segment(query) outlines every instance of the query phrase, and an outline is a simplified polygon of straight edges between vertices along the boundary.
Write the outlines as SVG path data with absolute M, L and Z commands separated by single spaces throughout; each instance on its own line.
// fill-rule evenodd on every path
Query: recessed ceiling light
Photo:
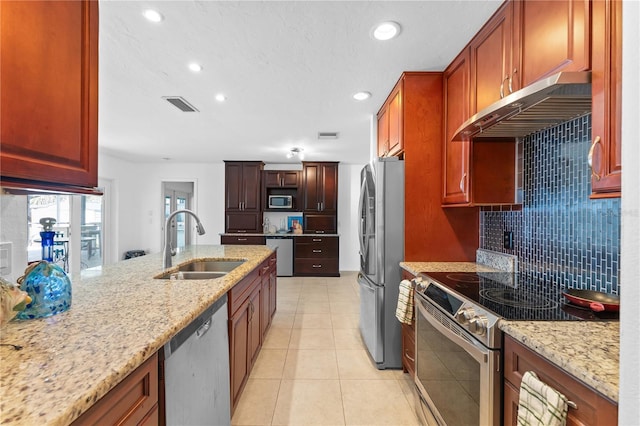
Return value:
M 196 63 L 190 63 L 188 66 L 191 71 L 195 72 L 199 72 L 202 70 L 202 66 L 200 64 Z
M 400 32 L 400 25 L 397 23 L 392 21 L 388 21 L 379 24 L 374 28 L 372 33 L 374 38 L 382 41 L 389 40 L 397 36 Z
M 366 91 L 362 91 L 354 94 L 353 97 L 356 100 L 360 101 L 365 100 L 371 97 L 371 93 Z
M 150 21 L 156 23 L 161 22 L 164 18 L 162 14 L 157 11 L 152 9 L 148 9 L 143 12 L 143 16 Z
M 215 95 L 215 99 L 219 102 L 223 102 L 228 98 L 225 95 L 220 93 Z

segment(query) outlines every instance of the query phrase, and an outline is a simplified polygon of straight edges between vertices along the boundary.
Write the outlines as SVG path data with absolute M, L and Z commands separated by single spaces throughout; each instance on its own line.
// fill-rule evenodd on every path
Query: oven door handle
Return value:
M 477 341 L 470 342 L 461 337 L 443 325 L 428 313 L 424 305 L 426 302 L 417 298 L 418 302 L 418 307 L 421 314 L 434 328 L 448 339 L 464 349 L 464 350 L 480 364 L 485 364 L 489 362 L 490 351 Z M 453 321 L 450 322 L 456 327 L 461 328 L 458 324 Z

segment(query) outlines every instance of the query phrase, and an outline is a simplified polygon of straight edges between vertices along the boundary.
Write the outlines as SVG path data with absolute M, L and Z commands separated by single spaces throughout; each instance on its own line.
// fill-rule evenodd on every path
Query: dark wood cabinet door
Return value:
M 98 1 L 2 1 L 0 5 L 0 39 L 2 55 L 0 118 L 0 155 L 2 163 L 1 173 L 3 184 L 9 184 L 12 180 L 32 183 L 31 188 L 45 188 L 55 185 L 69 186 L 68 192 L 80 192 L 73 187 L 93 188 L 97 186 L 98 120 Z
M 299 172 L 294 170 L 268 170 L 263 173 L 264 186 L 267 188 L 297 188 L 299 185 Z
M 589 157 L 592 169 L 592 175 L 591 180 L 593 197 L 619 197 L 621 192 L 621 175 L 622 171 L 621 148 L 621 91 L 622 87 L 621 72 L 621 55 L 622 2 L 611 0 L 605 1 L 593 1 L 592 6 L 592 38 L 592 146 Z
M 320 211 L 320 204 L 322 197 L 322 185 L 321 187 L 322 172 L 321 163 L 304 163 L 303 168 L 303 185 L 304 189 L 303 202 L 302 206 L 304 211 Z
M 261 213 L 246 212 L 232 212 L 226 214 L 226 227 L 225 231 L 229 233 L 262 233 L 263 230 L 262 225 L 262 217 Z
M 518 47 L 514 43 L 514 8 L 515 2 L 511 1 L 503 4 L 493 17 L 473 39 L 470 44 L 471 76 L 471 115 L 483 109 L 519 88 L 519 74 L 517 70 L 517 57 Z
M 262 163 L 254 162 L 244 163 L 242 169 L 242 193 L 244 200 L 243 211 L 260 212 L 261 208 L 260 202 L 261 196 L 261 179 Z
M 402 126 L 403 122 L 402 105 L 402 79 L 392 93 L 388 108 L 389 122 L 388 147 L 388 152 L 386 156 L 392 156 L 400 154 L 404 150 L 403 145 L 403 139 Z
M 249 371 L 248 345 L 250 332 L 249 328 L 251 311 L 249 300 L 245 301 L 236 312 L 229 320 L 230 358 L 230 370 L 231 394 L 232 408 L 237 405 L 241 392 L 248 377 Z
M 274 257 L 271 259 L 272 265 L 270 268 L 269 279 L 269 295 L 270 301 L 269 305 L 270 309 L 270 316 L 273 317 L 277 309 L 277 281 L 276 258 Z
M 262 343 L 261 316 L 261 286 L 259 282 L 255 289 L 249 297 L 248 300 L 250 306 L 249 309 L 249 317 L 247 347 L 247 351 L 249 362 L 249 372 L 256 361 Z
M 243 167 L 242 163 L 233 163 L 229 162 L 225 164 L 225 208 L 227 212 L 242 211 L 242 203 L 244 199 L 242 192 L 243 188 Z
M 445 123 L 445 134 L 443 154 L 443 204 L 468 204 L 470 200 L 469 181 L 469 160 L 470 146 L 469 142 L 453 141 L 452 138 L 458 128 L 469 116 L 469 52 L 465 49 L 444 72 Z
M 377 118 L 378 119 L 377 124 L 377 153 L 378 157 L 385 157 L 389 151 L 389 119 L 388 106 L 384 105 L 382 109 L 379 112 Z
M 338 163 L 324 163 L 322 166 L 322 197 L 321 212 L 324 214 L 337 214 L 338 192 Z
M 303 162 L 303 185 L 304 189 L 303 204 L 303 209 L 305 213 L 337 214 L 338 169 L 338 163 L 332 162 L 319 162 L 317 163 Z
M 271 302 L 269 289 L 270 285 L 270 270 L 269 261 L 267 260 L 261 265 L 261 280 L 260 303 L 260 325 L 261 335 L 263 339 L 271 323 L 271 311 L 270 304 Z
M 590 0 L 555 0 L 553 1 L 526 1 L 520 2 L 522 10 L 520 24 L 521 46 L 521 79 L 523 87 L 543 78 L 561 71 L 581 71 L 590 69 Z

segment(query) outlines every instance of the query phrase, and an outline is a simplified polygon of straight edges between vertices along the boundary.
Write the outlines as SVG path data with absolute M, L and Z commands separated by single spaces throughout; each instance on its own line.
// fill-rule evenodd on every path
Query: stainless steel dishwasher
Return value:
M 277 249 L 277 276 L 293 276 L 293 237 L 287 236 L 266 236 L 266 246 Z
M 207 425 L 230 425 L 230 415 L 229 347 L 227 325 L 228 314 L 227 309 L 227 298 L 226 293 L 202 314 L 164 346 L 164 381 L 166 424 L 170 426 Z

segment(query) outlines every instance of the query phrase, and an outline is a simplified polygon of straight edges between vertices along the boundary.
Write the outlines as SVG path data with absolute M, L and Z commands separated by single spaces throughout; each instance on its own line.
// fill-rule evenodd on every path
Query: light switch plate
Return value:
M 0 242 L 0 275 L 7 275 L 11 274 L 12 258 L 12 242 Z

